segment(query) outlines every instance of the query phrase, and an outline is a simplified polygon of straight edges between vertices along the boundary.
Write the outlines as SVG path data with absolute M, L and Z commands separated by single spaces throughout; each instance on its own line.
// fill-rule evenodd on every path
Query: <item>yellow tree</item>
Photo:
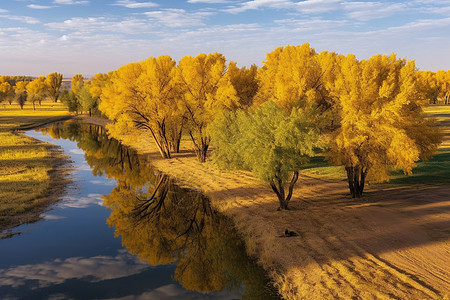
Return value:
M 113 73 L 110 84 L 109 82 L 102 91 L 102 100 L 99 109 L 115 122 L 107 126 L 112 135 L 117 137 L 123 135 L 124 131 L 133 136 L 142 132 L 150 132 L 163 158 L 171 158 L 169 143 L 167 136 L 168 127 L 175 125 L 174 119 L 178 117 L 179 113 L 177 109 L 177 90 L 173 80 L 175 72 L 175 67 L 176 63 L 168 56 L 161 56 L 157 58 L 151 57 L 146 60 L 139 63 L 133 63 L 123 66 Z
M 71 90 L 76 94 L 78 94 L 83 86 L 84 86 L 84 79 L 82 75 L 80 74 L 74 74 L 71 81 Z
M 36 101 L 40 104 L 45 94 L 46 89 L 45 80 L 45 76 L 41 76 L 36 79 L 28 84 L 26 87 L 27 94 L 28 98 L 32 103 L 33 107 L 33 110 L 35 110 L 35 105 Z
M 437 99 L 440 93 L 440 86 L 436 78 L 436 73 L 429 71 L 419 71 L 416 73 L 417 77 L 417 85 L 419 89 L 429 101 L 430 104 L 435 104 L 437 103 Z
M 16 102 L 18 103 L 22 110 L 27 98 L 27 85 L 30 83 L 27 81 L 17 81 L 15 87 L 14 86 L 15 98 Z
M 12 89 L 11 85 L 7 82 L 1 82 L 0 80 L 0 103 L 2 102 L 9 97 Z
M 60 90 L 62 82 L 62 74 L 55 72 L 47 75 L 45 81 L 47 92 L 46 92 L 49 97 L 56 103 L 58 99 L 60 94 Z
M 436 80 L 439 87 L 440 94 L 439 95 L 443 100 L 444 104 L 450 104 L 450 70 L 446 71 L 440 70 L 436 72 Z
M 394 53 L 390 56 L 375 55 L 368 60 L 358 61 L 353 54 L 341 58 L 337 65 L 336 80 L 328 85 L 334 98 L 333 113 L 339 117 L 339 127 L 329 135 L 329 150 L 328 158 L 335 164 L 345 166 L 347 173 L 349 189 L 353 197 L 361 197 L 364 189 L 366 177 L 376 181 L 381 181 L 389 179 L 389 171 L 391 167 L 401 168 L 407 174 L 411 173 L 416 161 L 420 158 L 427 159 L 435 152 L 441 139 L 440 133 L 432 120 L 428 120 L 423 117 L 422 108 L 427 102 L 417 89 L 414 62 L 403 59 L 397 59 Z
M 229 75 L 231 82 L 233 86 L 236 91 L 236 94 L 239 100 L 239 103 L 242 108 L 246 108 L 252 106 L 254 98 L 258 90 L 258 86 L 257 73 L 258 69 L 256 65 L 253 65 L 249 68 L 244 67 L 240 68 L 237 67 L 235 62 L 230 62 L 227 72 Z
M 193 142 L 196 155 L 200 162 L 205 162 L 210 141 L 210 137 L 206 129 L 207 125 L 212 122 L 216 113 L 223 109 L 235 109 L 240 106 L 239 101 L 227 70 L 225 57 L 221 54 L 217 52 L 213 54 L 200 54 L 195 57 L 190 56 L 186 56 L 181 59 L 177 68 L 177 80 L 182 92 L 182 105 L 186 110 L 186 117 L 188 121 L 188 128 L 189 134 Z
M 326 106 L 325 103 L 329 101 L 328 92 L 324 85 L 324 80 L 331 71 L 333 65 L 334 53 L 329 53 L 325 52 L 319 56 L 311 46 L 307 43 L 300 46 L 294 46 L 280 47 L 267 54 L 263 67 L 259 69 L 258 77 L 260 87 L 256 97 L 256 102 L 261 103 L 269 100 L 273 101 L 283 108 L 289 113 L 293 107 L 301 106 L 307 103 L 317 106 Z

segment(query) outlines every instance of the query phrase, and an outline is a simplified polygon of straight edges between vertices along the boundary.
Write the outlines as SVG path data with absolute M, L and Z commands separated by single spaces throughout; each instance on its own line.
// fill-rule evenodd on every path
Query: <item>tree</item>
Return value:
M 253 100 L 258 90 L 259 85 L 258 84 L 257 75 L 258 69 L 256 65 L 253 65 L 249 68 L 244 67 L 240 68 L 237 67 L 235 62 L 230 62 L 227 72 L 229 74 L 230 80 L 236 92 L 236 96 L 238 97 L 239 106 L 243 108 L 247 108 L 253 106 Z
M 436 73 L 429 71 L 418 71 L 417 73 L 416 71 L 417 79 L 417 86 L 418 88 L 424 96 L 428 99 L 430 104 L 436 104 L 437 102 L 438 96 L 439 98 L 441 88 L 436 78 Z
M 288 209 L 288 205 L 293 193 L 294 186 L 298 179 L 299 171 L 309 160 L 314 154 L 313 148 L 319 146 L 319 132 L 313 121 L 314 112 L 310 109 L 293 108 L 290 113 L 286 113 L 284 109 L 272 101 L 268 101 L 250 113 L 240 110 L 236 112 L 224 112 L 210 125 L 209 130 L 213 136 L 214 152 L 214 160 L 227 167 L 242 168 L 249 170 L 257 177 L 269 184 L 277 196 L 279 203 L 279 210 Z
M 443 100 L 444 104 L 450 104 L 450 70 L 446 71 L 440 70 L 436 72 L 436 78 L 437 84 L 439 87 L 439 91 L 440 91 L 439 95 Z
M 10 97 L 12 90 L 12 89 L 11 85 L 7 82 L 1 82 L 0 80 L 0 103 L 2 103 L 2 102 Z
M 170 159 L 171 155 L 167 132 L 174 128 L 179 120 L 180 112 L 176 102 L 179 95 L 174 81 L 175 63 L 169 56 L 161 56 L 157 58 L 151 57 L 144 61 L 137 63 L 131 63 L 120 68 L 112 74 L 111 81 L 102 90 L 102 100 L 99 109 L 115 122 L 107 126 L 112 136 L 123 136 L 124 132 L 134 135 L 144 132 L 149 132 L 154 140 L 162 157 Z
M 27 81 L 18 81 L 17 83 L 16 81 L 16 86 L 14 87 L 15 93 L 15 99 L 16 101 L 19 105 L 22 110 L 27 98 L 27 86 L 29 82 Z
M 62 74 L 60 74 L 56 72 L 47 75 L 46 78 L 45 82 L 47 91 L 47 95 L 56 103 L 58 99 L 60 94 L 60 90 L 62 82 Z
M 355 197 L 361 197 L 363 192 L 366 178 L 376 181 L 389 180 L 389 170 L 392 166 L 403 169 L 406 174 L 410 174 L 417 160 L 429 158 L 436 150 L 441 138 L 439 131 L 433 120 L 424 119 L 421 108 L 428 102 L 418 91 L 416 84 L 415 63 L 404 59 L 397 59 L 393 53 L 391 56 L 376 55 L 367 60 L 358 61 L 353 54 L 340 58 L 336 68 L 336 80 L 328 86 L 332 92 L 334 102 L 333 107 L 333 114 L 339 117 L 339 126 L 328 135 L 329 148 L 328 159 L 336 165 L 343 165 L 346 169 L 350 193 Z
M 80 74 L 74 74 L 71 81 L 71 90 L 76 94 L 78 94 L 80 90 L 81 90 L 84 85 L 84 79 L 82 75 Z
M 42 76 L 36 79 L 28 84 L 26 87 L 27 94 L 28 96 L 28 100 L 32 102 L 33 108 L 34 111 L 35 109 L 35 105 L 36 101 L 40 104 L 45 94 L 46 88 L 45 82 L 45 78 L 46 77 Z
M 334 60 L 336 55 L 333 53 L 324 52 L 319 55 L 306 43 L 299 46 L 294 46 L 280 47 L 267 54 L 263 67 L 259 69 L 258 78 L 260 87 L 256 97 L 256 103 L 262 103 L 269 100 L 273 101 L 283 108 L 288 112 L 293 108 L 306 101 L 306 102 L 325 109 L 329 108 L 330 97 L 324 83 L 327 78 L 332 74 Z
M 77 115 L 80 110 L 81 112 L 81 105 L 77 97 L 73 91 L 64 89 L 61 93 L 60 98 L 61 103 L 63 103 L 67 108 L 70 112 L 75 112 Z
M 209 123 L 212 122 L 216 113 L 224 109 L 235 109 L 240 106 L 238 97 L 230 79 L 230 75 L 226 71 L 226 62 L 225 57 L 221 54 L 217 52 L 213 54 L 200 54 L 195 57 L 190 56 L 186 56 L 181 59 L 177 68 L 177 81 L 181 89 L 182 97 L 181 96 L 182 107 L 186 109 L 186 117 L 188 121 L 188 131 L 194 145 L 195 152 L 200 162 L 205 162 L 210 141 L 210 137 L 207 132 L 206 128 Z
M 76 94 L 77 99 L 80 105 L 82 112 L 84 111 L 84 112 L 88 111 L 90 116 L 92 115 L 92 110 L 96 108 L 97 103 L 95 98 L 93 98 L 89 90 L 89 86 L 82 86 L 78 91 Z

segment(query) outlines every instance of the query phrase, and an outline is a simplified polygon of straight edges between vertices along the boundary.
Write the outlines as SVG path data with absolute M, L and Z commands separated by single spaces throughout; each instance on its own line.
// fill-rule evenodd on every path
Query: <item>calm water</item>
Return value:
M 0 299 L 240 299 L 276 299 L 262 270 L 246 256 L 243 242 L 238 236 L 229 219 L 214 212 L 205 197 L 198 193 L 180 188 L 168 177 L 157 172 L 150 165 L 147 157 L 139 155 L 112 139 L 108 139 L 101 127 L 69 121 L 56 124 L 38 131 L 29 131 L 27 135 L 61 146 L 73 162 L 74 170 L 70 173 L 73 181 L 59 203 L 43 214 L 44 220 L 32 224 L 16 227 L 13 231 L 19 233 L 8 239 L 0 240 Z

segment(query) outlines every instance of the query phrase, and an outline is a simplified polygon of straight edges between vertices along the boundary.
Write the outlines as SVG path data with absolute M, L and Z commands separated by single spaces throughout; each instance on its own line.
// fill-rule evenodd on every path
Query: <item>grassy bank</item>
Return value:
M 271 189 L 247 172 L 239 171 L 222 171 L 210 162 L 200 164 L 190 151 L 192 146 L 186 141 L 182 142 L 182 153 L 176 154 L 169 160 L 161 159 L 151 139 L 147 135 L 135 139 L 136 143 L 131 145 L 139 151 L 149 153 L 155 167 L 177 179 L 181 184 L 201 191 L 209 197 L 217 210 L 233 218 L 237 228 L 245 240 L 248 253 L 256 257 L 264 268 L 270 273 L 279 292 L 285 299 L 396 299 L 438 299 L 450 291 L 448 283 L 439 279 L 448 276 L 448 264 L 437 261 L 448 261 L 447 236 L 440 226 L 446 223 L 435 221 L 447 218 L 446 212 L 440 210 L 444 199 L 435 195 L 447 195 L 445 190 L 417 191 L 402 190 L 394 196 L 376 194 L 379 187 L 369 188 L 370 199 L 356 200 L 347 196 L 348 191 L 343 170 L 329 165 L 320 157 L 315 158 L 307 170 L 301 173 L 289 211 L 276 211 L 277 201 Z M 420 199 L 430 199 L 441 201 L 441 205 L 425 202 L 430 208 L 418 210 L 423 204 Z M 441 233 L 439 239 L 431 238 L 427 233 L 430 228 Z M 297 232 L 299 236 L 286 238 L 283 233 L 287 229 Z M 445 157 L 445 143 L 440 149 L 444 155 L 435 157 L 439 165 Z M 429 178 L 433 177 L 438 169 L 427 167 L 422 172 L 432 172 Z M 439 114 L 447 114 L 446 109 L 439 109 Z M 402 255 L 402 249 L 408 249 L 408 255 Z M 429 114 L 438 114 L 430 109 Z
M 53 201 L 57 199 L 57 194 L 65 188 L 66 180 L 61 174 L 65 170 L 55 168 L 65 163 L 65 156 L 55 147 L 49 144 L 38 141 L 22 134 L 21 130 L 29 129 L 71 117 L 60 103 L 44 102 L 34 110 L 31 105 L 25 105 L 22 111 L 18 105 L 1 104 L 0 111 L 0 232 L 21 224 L 38 220 L 41 212 Z

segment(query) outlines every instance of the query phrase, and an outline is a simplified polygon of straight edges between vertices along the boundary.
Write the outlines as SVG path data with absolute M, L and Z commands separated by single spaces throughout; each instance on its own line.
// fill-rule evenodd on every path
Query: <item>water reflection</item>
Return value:
M 243 299 L 271 299 L 276 297 L 267 280 L 263 271 L 245 253 L 245 246 L 235 230 L 231 220 L 213 211 L 207 198 L 197 192 L 180 188 L 167 176 L 156 172 L 149 163 L 147 157 L 138 154 L 131 149 L 123 146 L 115 140 L 107 137 L 102 127 L 70 121 L 63 123 L 59 123 L 42 130 L 54 138 L 64 138 L 77 142 L 79 148 L 85 151 L 85 158 L 94 174 L 116 179 L 117 185 L 108 196 L 103 196 L 105 206 L 112 210 L 107 222 L 111 226 L 115 226 L 115 237 L 122 237 L 122 244 L 131 254 L 135 254 L 142 260 L 153 266 L 173 263 L 177 266 L 172 277 L 186 289 L 204 293 L 226 290 L 231 291 L 241 290 Z

